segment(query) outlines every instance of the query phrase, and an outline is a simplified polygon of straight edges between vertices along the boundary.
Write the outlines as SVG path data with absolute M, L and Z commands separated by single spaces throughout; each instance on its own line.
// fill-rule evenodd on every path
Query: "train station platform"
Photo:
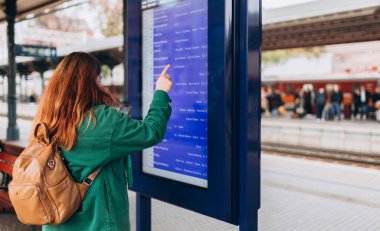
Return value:
M 375 121 L 347 120 L 318 122 L 314 119 L 270 118 L 266 117 L 262 119 L 262 130 L 261 137 L 263 143 L 276 144 L 299 147 L 328 150 L 333 150 L 343 152 L 357 153 L 358 154 L 380 156 L 380 123 Z

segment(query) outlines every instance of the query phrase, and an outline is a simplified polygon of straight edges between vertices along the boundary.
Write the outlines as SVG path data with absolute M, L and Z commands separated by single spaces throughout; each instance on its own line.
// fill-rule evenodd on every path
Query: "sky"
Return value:
M 263 8 L 267 9 L 274 8 L 284 7 L 292 5 L 300 4 L 308 2 L 318 1 L 320 0 L 262 0 L 262 2 Z

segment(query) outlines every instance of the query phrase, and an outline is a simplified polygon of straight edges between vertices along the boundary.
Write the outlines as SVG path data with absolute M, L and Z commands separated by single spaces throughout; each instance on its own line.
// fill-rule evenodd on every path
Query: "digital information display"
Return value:
M 206 188 L 208 184 L 208 170 L 207 166 L 208 148 L 208 92 L 208 12 L 208 0 L 184 0 L 180 1 L 164 0 L 158 1 L 142 0 L 143 38 L 143 93 L 143 116 L 147 114 L 153 95 L 156 81 L 164 67 L 169 63 L 171 67 L 168 73 L 172 76 L 174 87 L 169 94 L 172 99 L 172 115 L 169 122 L 166 135 L 162 143 L 149 149 L 143 150 L 143 172 L 154 175 Z

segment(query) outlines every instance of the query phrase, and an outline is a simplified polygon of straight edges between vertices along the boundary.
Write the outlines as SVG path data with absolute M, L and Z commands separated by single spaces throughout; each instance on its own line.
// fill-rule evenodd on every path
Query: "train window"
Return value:
M 305 84 L 304 83 L 303 88 L 305 91 L 307 90 L 309 90 L 313 91 L 313 85 L 311 84 Z
M 326 87 L 326 91 L 328 92 L 332 92 L 334 88 L 334 84 L 327 84 Z
M 355 89 L 360 89 L 361 84 L 360 83 L 356 83 L 352 85 L 352 91 L 357 90 Z

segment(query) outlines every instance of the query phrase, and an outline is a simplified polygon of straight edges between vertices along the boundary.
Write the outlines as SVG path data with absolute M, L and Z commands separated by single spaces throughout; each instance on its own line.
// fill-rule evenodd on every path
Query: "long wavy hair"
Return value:
M 67 150 L 71 150 L 75 146 L 77 137 L 77 128 L 82 123 L 85 116 L 89 113 L 92 120 L 96 125 L 96 118 L 91 109 L 95 106 L 103 104 L 113 107 L 119 107 L 120 105 L 114 97 L 102 87 L 97 79 L 101 71 L 101 66 L 98 60 L 91 55 L 83 52 L 74 52 L 65 57 L 59 64 L 55 70 L 43 95 L 34 123 L 41 121 L 45 123 L 49 129 L 51 139 L 59 146 Z

